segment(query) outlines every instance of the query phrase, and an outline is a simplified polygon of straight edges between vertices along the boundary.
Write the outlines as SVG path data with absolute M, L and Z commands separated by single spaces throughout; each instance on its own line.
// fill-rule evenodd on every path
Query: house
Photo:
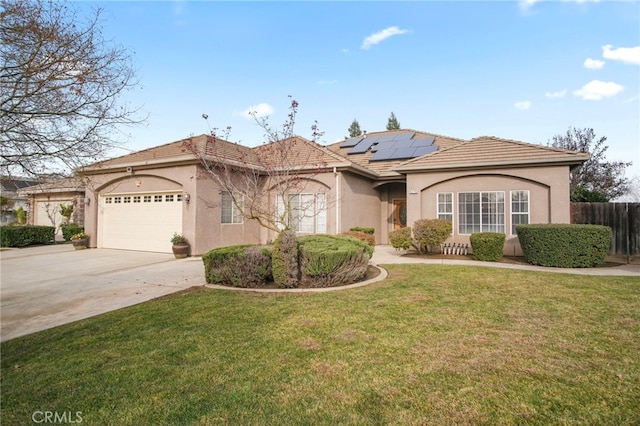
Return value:
M 411 224 L 421 218 L 444 218 L 452 221 L 453 231 L 450 242 L 467 244 L 471 233 L 485 231 L 506 233 L 505 255 L 519 255 L 521 251 L 515 232 L 515 225 L 523 223 L 570 223 L 569 170 L 589 159 L 587 154 L 487 136 L 466 140 L 412 130 L 404 129 L 371 133 L 325 146 L 297 137 L 252 148 L 220 140 L 211 145 L 209 136 L 202 135 L 136 152 L 90 165 L 82 171 L 86 186 L 85 229 L 95 247 L 165 252 L 171 252 L 169 241 L 174 232 L 182 233 L 191 242 L 192 254 L 202 254 L 213 248 L 237 244 L 265 243 L 275 239 L 278 231 L 266 229 L 241 212 L 229 193 L 207 173 L 205 165 L 254 170 L 257 179 L 266 179 L 264 162 L 276 149 L 287 146 L 286 162 L 298 180 L 306 182 L 304 190 L 288 197 L 296 216 L 290 223 L 298 233 L 341 233 L 355 226 L 374 227 L 377 244 L 388 244 L 388 232 Z M 284 198 L 271 194 L 269 200 L 275 212 L 280 210 Z M 263 191 L 269 195 L 275 186 L 268 184 Z
M 59 234 L 59 228 L 63 223 L 64 219 L 60 212 L 60 205 L 74 205 L 73 215 L 70 222 L 83 226 L 85 214 L 84 209 L 85 191 L 82 182 L 77 178 L 72 177 L 53 180 L 19 190 L 18 194 L 28 199 L 28 223 L 34 225 L 52 226 L 56 227 L 56 233 Z
M 15 212 L 21 207 L 26 213 L 28 210 L 28 198 L 24 195 L 17 193 L 20 191 L 30 186 L 36 185 L 41 182 L 35 178 L 18 177 L 2 176 L 0 179 L 0 195 L 6 200 L 6 204 L 3 204 L 2 209 L 0 212 L 0 225 L 7 225 L 17 220 Z

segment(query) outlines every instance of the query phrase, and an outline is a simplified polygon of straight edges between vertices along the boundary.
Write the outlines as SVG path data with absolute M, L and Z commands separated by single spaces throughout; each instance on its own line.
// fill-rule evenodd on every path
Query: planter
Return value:
M 72 244 L 76 251 L 77 250 L 82 250 L 87 248 L 88 246 L 89 239 L 87 238 L 82 239 L 72 240 Z
M 185 258 L 189 255 L 190 248 L 190 244 L 172 244 L 172 250 L 174 255 L 176 259 Z

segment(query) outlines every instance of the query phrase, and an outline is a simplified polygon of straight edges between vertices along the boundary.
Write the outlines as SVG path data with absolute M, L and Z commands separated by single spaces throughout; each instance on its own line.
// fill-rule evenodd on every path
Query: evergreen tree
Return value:
M 355 118 L 348 129 L 349 133 L 349 137 L 353 138 L 354 137 L 361 136 L 362 132 L 359 124 L 357 120 Z
M 391 114 L 389 118 L 388 119 L 388 123 L 386 127 L 387 130 L 397 130 L 401 128 L 400 124 L 397 119 L 394 113 L 392 111 Z

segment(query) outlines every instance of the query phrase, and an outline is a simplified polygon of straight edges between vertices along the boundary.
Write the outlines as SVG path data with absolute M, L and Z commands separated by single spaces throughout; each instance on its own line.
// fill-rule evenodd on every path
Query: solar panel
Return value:
M 437 151 L 439 147 L 436 145 L 431 145 L 427 146 L 421 147 L 416 148 L 414 155 L 414 157 L 418 157 L 421 156 Z
M 355 137 L 345 140 L 341 146 L 341 148 L 345 148 L 352 147 L 356 146 L 363 138 L 362 136 L 357 136 L 359 137 Z
M 348 154 L 357 154 L 366 153 L 373 144 L 376 143 L 377 137 L 367 137 L 362 140 L 354 147 L 352 149 Z
M 428 146 L 432 145 L 436 138 L 430 137 L 429 138 L 425 138 L 415 139 L 411 142 L 411 146 L 418 147 L 424 146 Z

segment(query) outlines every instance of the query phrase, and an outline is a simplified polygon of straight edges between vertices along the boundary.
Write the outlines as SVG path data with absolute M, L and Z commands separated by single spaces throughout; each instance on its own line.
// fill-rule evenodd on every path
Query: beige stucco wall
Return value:
M 381 208 L 379 193 L 373 186 L 372 181 L 364 177 L 348 172 L 341 172 L 340 177 L 340 228 L 339 232 L 345 232 L 354 227 L 371 227 L 375 228 L 376 243 L 380 244 L 381 228 L 380 224 Z
M 448 242 L 469 244 L 469 235 L 458 235 L 457 222 L 457 193 L 475 191 L 505 191 L 505 229 L 507 236 L 504 253 L 508 255 L 521 255 L 522 251 L 516 236 L 510 234 L 511 227 L 510 204 L 510 191 L 519 190 L 530 190 L 530 214 L 529 223 L 570 223 L 569 169 L 566 165 L 556 167 L 514 168 L 482 171 L 452 171 L 435 173 L 411 174 L 407 175 L 408 222 L 409 226 L 421 218 L 429 219 L 437 217 L 437 192 L 454 192 L 454 232 Z

